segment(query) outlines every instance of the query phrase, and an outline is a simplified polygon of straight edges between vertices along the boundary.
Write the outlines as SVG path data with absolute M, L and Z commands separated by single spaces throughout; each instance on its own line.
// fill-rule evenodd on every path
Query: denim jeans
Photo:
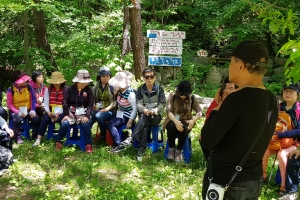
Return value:
M 20 128 L 22 120 L 22 118 L 17 114 L 13 113 L 10 111 L 9 110 L 9 115 L 13 122 L 13 124 L 12 128 L 15 134 L 15 138 L 16 137 L 20 135 Z M 36 115 L 32 118 L 31 119 L 28 113 L 27 116 L 23 119 L 27 119 L 31 122 L 32 126 L 32 137 L 34 140 L 37 136 L 37 132 L 39 128 L 40 124 L 40 117 L 37 115 Z M 29 114 L 29 111 L 28 112 Z
M 161 116 L 160 115 L 148 116 L 142 114 L 139 116 L 139 120 L 135 127 L 134 132 L 133 130 L 132 137 L 137 140 L 138 140 L 138 146 L 139 148 L 144 147 L 142 148 L 147 147 L 147 139 L 149 126 L 155 126 L 159 125 L 161 120 Z
M 106 129 L 106 121 L 110 121 L 111 119 L 115 118 L 115 113 L 111 111 L 106 112 L 92 111 L 92 115 L 91 126 L 91 128 L 96 121 L 97 121 L 100 129 L 101 133 L 105 133 Z
M 85 144 L 92 144 L 91 133 L 90 121 L 85 123 L 80 123 L 80 125 L 83 130 L 83 131 L 84 136 Z M 61 142 L 62 140 L 66 135 L 71 125 L 70 124 L 68 120 L 64 120 L 61 124 L 60 128 L 58 132 L 58 136 L 56 142 Z
M 126 125 L 129 119 L 130 118 L 115 118 L 111 120 L 107 123 L 107 128 L 111 134 L 112 137 L 114 142 L 114 146 L 117 146 L 121 144 L 121 138 L 118 131 L 118 128 L 124 125 Z
M 51 121 L 51 119 L 46 112 L 44 115 L 43 121 L 42 121 L 38 130 L 38 135 L 43 136 L 45 135 L 45 132 L 48 126 Z M 60 115 L 57 120 L 58 123 L 61 123 L 61 119 L 62 120 L 64 116 L 62 115 Z
M 227 190 L 224 195 L 224 200 L 258 200 L 259 197 L 261 193 L 263 185 L 263 177 L 261 176 L 262 177 L 258 180 L 251 180 L 235 183 L 234 181 Z M 209 186 L 208 174 L 207 170 L 204 176 L 203 181 L 202 196 L 203 200 L 205 200 L 207 191 Z
M 286 169 L 286 179 L 285 183 L 286 191 L 287 193 L 296 192 L 298 191 L 299 179 L 299 174 L 300 162 L 300 158 L 299 156 L 296 160 L 294 154 L 291 159 L 288 159 Z

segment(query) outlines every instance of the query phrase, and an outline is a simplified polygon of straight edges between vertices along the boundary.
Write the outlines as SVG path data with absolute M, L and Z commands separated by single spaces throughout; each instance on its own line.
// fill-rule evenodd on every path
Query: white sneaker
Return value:
M 286 194 L 277 200 L 298 200 L 298 192 L 293 192 L 295 193 L 290 193 Z
M 40 146 L 41 144 L 40 143 L 40 139 L 37 139 L 33 145 L 31 146 L 35 147 L 36 146 Z

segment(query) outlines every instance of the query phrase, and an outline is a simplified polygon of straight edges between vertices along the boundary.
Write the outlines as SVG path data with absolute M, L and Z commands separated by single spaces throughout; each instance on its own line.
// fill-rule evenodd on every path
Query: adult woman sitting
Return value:
M 7 105 L 9 109 L 9 116 L 13 123 L 12 127 L 17 144 L 22 144 L 23 140 L 21 139 L 20 130 L 20 126 L 23 119 L 27 119 L 31 121 L 32 127 L 32 138 L 36 138 L 38 129 L 40 124 L 40 119 L 36 113 L 35 108 L 36 110 L 36 97 L 33 88 L 26 82 L 31 78 L 23 72 L 19 70 L 15 70 L 11 75 L 11 80 L 13 83 L 13 85 L 7 89 Z
M 298 86 L 294 84 L 290 84 L 290 85 L 284 87 L 282 91 L 282 95 L 284 100 L 285 101 L 280 104 L 280 110 L 285 112 L 290 115 L 293 125 L 294 129 L 279 133 L 272 138 L 273 140 L 285 138 L 295 138 L 300 137 L 300 126 L 299 121 L 300 107 L 300 103 L 297 101 L 299 96 L 299 90 Z M 279 196 L 283 196 L 285 193 L 286 166 L 287 164 L 287 154 L 297 148 L 294 144 L 291 147 L 283 149 L 278 150 L 280 151 L 273 150 L 269 148 L 266 151 L 263 158 L 263 177 L 266 182 L 267 178 L 267 174 L 266 170 L 268 163 L 268 157 L 272 155 L 277 153 L 277 157 L 278 157 L 281 180 L 282 180 L 280 189 L 278 193 Z
M 64 74 L 63 76 L 61 72 L 52 72 L 51 79 L 46 80 L 50 85 L 50 87 L 45 89 L 44 96 L 44 103 L 45 113 L 43 119 L 41 123 L 38 131 L 38 135 L 36 141 L 33 145 L 34 146 L 39 146 L 40 144 L 41 138 L 43 137 L 48 126 L 51 121 L 55 123 L 56 122 L 61 123 L 61 121 L 63 117 L 63 111 L 62 106 L 64 89 L 66 80 L 64 78 Z
M 192 90 L 190 82 L 184 80 L 180 82 L 175 93 L 170 93 L 168 98 L 168 102 L 166 108 L 167 116 L 162 127 L 167 129 L 167 133 L 169 145 L 168 159 L 178 162 L 182 161 L 182 151 L 184 143 L 188 134 L 194 126 L 196 121 L 200 118 L 201 114 L 201 109 L 197 100 L 192 94 Z M 175 144 L 175 140 L 178 136 L 178 143 L 176 148 Z M 192 109 L 196 112 L 194 116 L 192 116 Z
M 100 138 L 98 139 L 105 140 L 106 134 L 106 127 L 105 123 L 115 117 L 115 113 L 114 109 L 115 105 L 114 98 L 114 88 L 111 86 L 109 86 L 108 81 L 109 81 L 111 77 L 111 73 L 109 69 L 110 68 L 103 66 L 105 67 L 101 67 L 97 77 L 97 81 L 93 89 L 94 98 L 95 102 L 92 113 L 91 128 L 95 122 L 96 120 L 100 128 Z
M 56 150 L 62 150 L 62 140 L 66 135 L 69 129 L 69 127 L 75 123 L 80 123 L 81 127 L 83 130 L 84 137 L 86 148 L 86 152 L 89 153 L 93 152 L 92 146 L 91 133 L 90 123 L 89 121 L 94 103 L 94 99 L 92 89 L 88 85 L 91 81 L 89 73 L 87 70 L 78 70 L 77 75 L 73 79 L 74 84 L 65 88 L 63 102 L 63 117 L 56 142 Z
M 109 84 L 114 87 L 118 88 L 118 93 L 116 101 L 118 109 L 117 112 L 116 117 L 108 122 L 107 127 L 111 134 L 114 142 L 114 147 L 110 151 L 116 153 L 120 151 L 125 150 L 125 146 L 121 144 L 121 138 L 118 131 L 118 128 L 126 124 L 126 128 L 129 129 L 132 127 L 132 124 L 136 117 L 137 111 L 136 99 L 136 95 L 134 91 L 130 86 L 131 80 L 134 75 L 127 71 L 123 72 L 118 72 L 114 77 L 109 80 Z
M 41 118 L 44 113 L 44 97 L 45 89 L 47 88 L 45 84 L 43 83 L 44 79 L 42 72 L 38 71 L 34 71 L 29 82 L 29 83 L 34 90 L 35 91 L 36 99 L 36 111 L 37 115 Z

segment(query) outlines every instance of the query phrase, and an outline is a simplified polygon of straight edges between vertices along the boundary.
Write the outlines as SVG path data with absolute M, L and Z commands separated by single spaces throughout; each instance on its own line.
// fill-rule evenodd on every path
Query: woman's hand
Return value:
M 133 120 L 131 119 L 130 118 L 126 125 L 126 129 L 130 129 L 132 126 L 132 124 Z
M 31 117 L 29 118 L 32 118 L 36 115 L 32 113 L 28 115 Z
M 95 104 L 93 107 L 93 111 L 97 111 L 98 109 Z
M 69 120 L 69 116 L 65 116 L 62 120 L 61 122 L 64 122 L 65 120 Z
M 182 132 L 184 130 L 183 125 L 181 122 L 182 121 L 176 120 L 174 120 L 174 123 L 178 131 Z
M 300 150 L 296 150 L 298 149 L 294 150 L 290 152 L 287 154 L 287 158 L 291 159 L 293 155 L 295 155 L 295 159 L 297 159 L 300 155 Z
M 14 135 L 14 131 L 12 129 L 8 128 L 8 125 L 5 129 L 8 134 L 9 134 L 9 135 L 11 139 Z
M 52 122 L 56 122 L 58 119 L 59 115 L 57 114 L 55 115 L 53 115 Z
M 188 128 L 188 130 L 191 130 L 194 126 L 195 123 L 194 120 L 189 120 L 188 125 L 189 123 Z
M 81 123 L 85 123 L 89 122 L 89 118 L 85 116 L 81 119 Z

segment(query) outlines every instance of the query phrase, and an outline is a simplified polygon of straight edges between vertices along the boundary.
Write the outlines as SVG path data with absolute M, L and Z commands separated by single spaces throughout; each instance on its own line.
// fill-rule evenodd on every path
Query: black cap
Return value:
M 234 56 L 240 59 L 246 63 L 249 63 L 255 65 L 257 65 L 263 64 L 259 62 L 259 61 L 262 57 L 263 58 L 269 59 L 269 55 L 268 50 L 265 45 L 264 45 L 258 41 L 252 40 L 245 40 L 241 42 L 240 42 L 235 49 L 232 54 L 232 56 Z M 262 63 L 265 64 L 268 62 L 264 62 L 266 63 Z
M 285 85 L 282 90 L 288 89 L 292 89 L 295 90 L 299 95 L 299 88 L 297 84 L 290 83 L 289 85 Z
M 179 95 L 183 95 L 187 96 L 191 94 L 192 92 L 192 90 L 191 85 L 189 81 L 184 80 L 182 81 L 181 81 L 177 87 L 177 91 L 181 94 Z

